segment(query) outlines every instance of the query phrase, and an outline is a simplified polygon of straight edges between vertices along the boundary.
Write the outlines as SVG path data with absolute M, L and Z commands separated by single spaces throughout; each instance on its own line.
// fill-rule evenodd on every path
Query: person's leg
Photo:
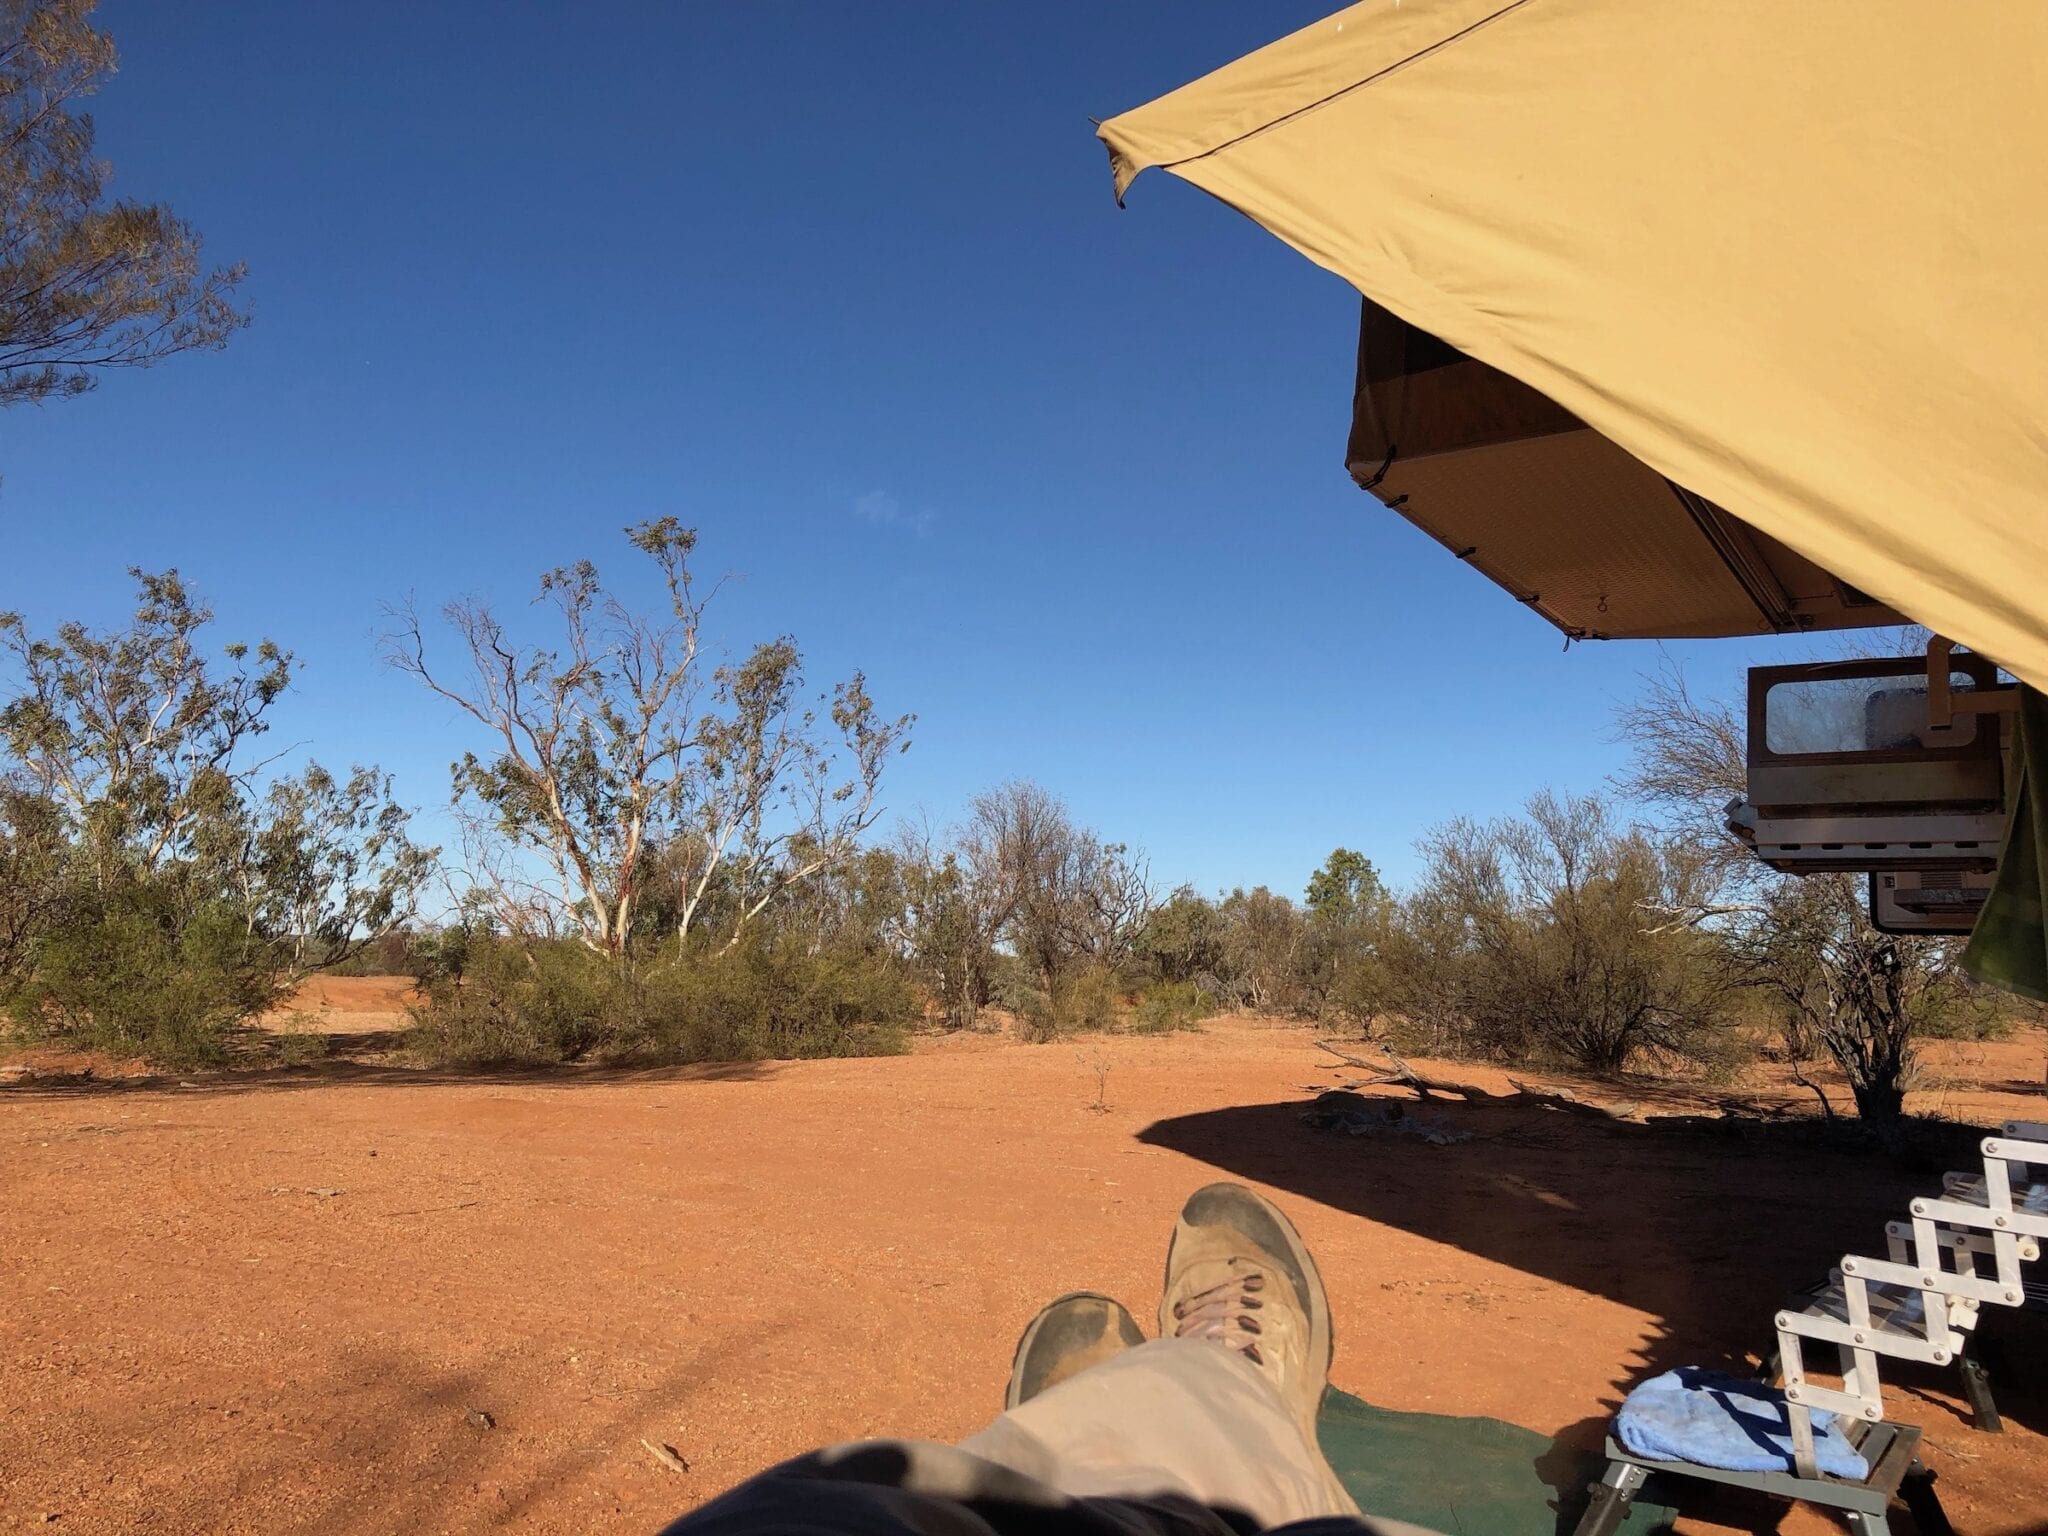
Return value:
M 1258 1530 L 1317 1516 L 1357 1513 L 1316 1448 L 1304 1440 L 1287 1407 L 1258 1369 L 1238 1353 L 1202 1341 L 1168 1338 L 1128 1350 L 1005 1413 L 959 1448 L 1078 1496 L 1154 1497 L 1170 1494 L 1237 1516 Z
M 1146 1341 L 1143 1332 L 1128 1310 L 1113 1299 L 1095 1292 L 1075 1292 L 1062 1296 L 1036 1314 L 1020 1337 L 1005 1398 L 1005 1410 L 1012 1409 L 1066 1380 Z
M 1123 1331 L 1070 1319 L 1064 1327 L 1046 1327 L 1073 1299 L 1053 1304 L 1026 1332 L 1013 1376 L 1009 1411 L 960 1447 L 1075 1494 L 1137 1496 L 1170 1493 L 1242 1515 L 1261 1527 L 1358 1511 L 1321 1454 L 1314 1430 L 1333 1347 L 1329 1307 L 1313 1258 L 1290 1221 L 1274 1205 L 1240 1186 L 1219 1183 L 1199 1191 L 1185 1204 L 1171 1242 L 1160 1308 L 1160 1340 L 1134 1348 L 1105 1350 L 1098 1340 Z M 1087 1369 L 1064 1371 L 1032 1340 L 1072 1335 L 1090 1357 Z M 1036 1391 L 1019 1391 L 1027 1374 L 1057 1382 Z

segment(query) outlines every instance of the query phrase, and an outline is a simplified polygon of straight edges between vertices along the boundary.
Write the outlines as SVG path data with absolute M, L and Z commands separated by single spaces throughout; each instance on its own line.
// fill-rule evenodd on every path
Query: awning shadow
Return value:
M 300 1092 L 340 1086 L 410 1087 L 503 1086 L 561 1089 L 627 1084 L 758 1081 L 773 1077 L 783 1064 L 772 1061 L 717 1062 L 666 1066 L 599 1064 L 428 1067 L 341 1058 L 293 1066 L 102 1077 L 92 1072 L 43 1072 L 0 1084 L 0 1104 L 38 1100 L 112 1098 L 171 1091 L 202 1097 L 232 1097 L 252 1094 Z

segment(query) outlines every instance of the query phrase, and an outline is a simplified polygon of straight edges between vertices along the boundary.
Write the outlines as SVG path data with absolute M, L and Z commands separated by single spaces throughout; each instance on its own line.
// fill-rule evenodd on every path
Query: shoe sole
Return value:
M 1049 1326 L 1064 1319 L 1057 1317 L 1058 1309 L 1070 1301 L 1085 1300 L 1103 1303 L 1116 1320 L 1126 1348 L 1144 1342 L 1142 1332 L 1129 1311 L 1113 1298 L 1093 1291 L 1075 1291 L 1060 1296 L 1040 1311 L 1023 1331 L 1013 1356 L 1013 1362 L 1005 1397 L 1005 1411 L 1013 1410 L 1046 1388 L 1040 1387 L 1028 1393 L 1022 1389 L 1026 1358 L 1042 1340 Z M 1074 1342 L 1084 1347 L 1097 1341 L 1102 1336 L 1098 1333 Z
M 1315 1260 L 1294 1224 L 1277 1205 L 1243 1185 L 1223 1181 L 1197 1190 L 1184 1205 L 1168 1248 L 1159 1319 L 1160 1337 L 1172 1337 L 1175 1325 L 1165 1300 L 1173 1268 L 1173 1252 L 1183 1228 L 1230 1224 L 1272 1255 L 1292 1263 L 1299 1274 L 1289 1280 L 1304 1292 L 1299 1296 L 1310 1327 L 1309 1355 L 1312 1360 L 1321 1357 L 1325 1391 L 1334 1357 L 1334 1327 L 1325 1287 Z

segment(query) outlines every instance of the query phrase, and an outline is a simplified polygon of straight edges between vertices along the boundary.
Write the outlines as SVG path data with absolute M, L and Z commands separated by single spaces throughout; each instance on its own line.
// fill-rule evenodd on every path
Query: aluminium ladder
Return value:
M 1955 1363 L 1965 1334 L 1975 1329 L 1982 1305 L 2023 1306 L 2029 1297 L 2020 1266 L 2040 1259 L 2042 1240 L 2048 1238 L 2048 1123 L 2008 1121 L 2000 1134 L 1981 1141 L 1982 1172 L 1947 1174 L 1942 1193 L 1913 1200 L 1908 1221 L 1887 1223 L 1887 1258 L 1845 1256 L 1826 1287 L 1777 1314 L 1775 1326 L 1797 1477 L 1816 1478 L 1811 1410 L 1825 1409 L 1866 1424 L 1880 1423 L 1884 1415 L 1877 1361 L 1880 1355 L 1941 1365 Z M 1837 1389 L 1808 1380 L 1802 1351 L 1808 1343 L 1835 1345 L 1842 1384 Z

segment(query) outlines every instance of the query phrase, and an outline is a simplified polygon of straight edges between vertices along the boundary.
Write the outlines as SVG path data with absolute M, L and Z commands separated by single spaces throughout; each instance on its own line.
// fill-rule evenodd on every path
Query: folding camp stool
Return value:
M 1591 1488 L 1588 1506 L 1573 1536 L 1614 1536 L 1630 1513 L 1635 1499 L 1655 1480 L 1655 1502 L 1674 1508 L 1680 1507 L 1671 1482 L 1688 1479 L 1753 1490 L 1781 1498 L 1808 1502 L 1841 1512 L 1854 1536 L 1889 1536 L 1887 1510 L 1894 1493 L 1905 1503 L 1921 1536 L 1954 1536 L 1934 1488 L 1934 1474 L 1918 1459 L 1919 1428 L 1888 1422 L 1846 1425 L 1844 1434 L 1871 1465 L 1868 1477 L 1858 1482 L 1821 1474 L 1808 1479 L 1789 1472 L 1742 1472 L 1646 1458 L 1628 1451 L 1611 1435 L 1606 1442 L 1607 1469 Z

